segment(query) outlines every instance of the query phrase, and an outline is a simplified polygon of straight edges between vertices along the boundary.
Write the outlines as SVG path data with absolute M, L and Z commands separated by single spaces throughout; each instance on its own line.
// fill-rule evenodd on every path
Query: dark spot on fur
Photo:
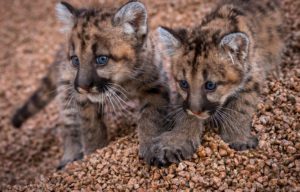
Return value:
M 223 107 L 226 108 L 231 104 L 237 100 L 237 97 L 235 96 L 229 96 L 225 101 L 223 104 Z
M 88 41 L 90 40 L 90 37 L 87 33 L 84 37 L 85 40 Z
M 208 74 L 208 73 L 206 69 L 204 69 L 202 74 L 205 81 L 207 80 Z
M 97 55 L 98 48 L 98 44 L 96 43 L 95 42 L 92 46 L 92 51 L 95 58 Z
M 149 103 L 147 103 L 143 105 L 140 109 L 140 113 L 141 113 L 146 109 L 151 106 Z
M 218 102 L 211 102 L 207 100 L 205 100 L 203 104 L 202 111 L 209 111 L 207 112 L 211 115 L 215 113 L 218 108 L 218 106 L 221 104 Z

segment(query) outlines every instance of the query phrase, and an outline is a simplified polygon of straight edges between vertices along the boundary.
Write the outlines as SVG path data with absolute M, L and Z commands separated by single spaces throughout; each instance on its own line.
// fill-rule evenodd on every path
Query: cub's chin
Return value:
M 103 103 L 104 101 L 104 97 L 106 96 L 100 93 L 97 94 L 87 94 L 87 97 L 90 102 L 95 103 Z

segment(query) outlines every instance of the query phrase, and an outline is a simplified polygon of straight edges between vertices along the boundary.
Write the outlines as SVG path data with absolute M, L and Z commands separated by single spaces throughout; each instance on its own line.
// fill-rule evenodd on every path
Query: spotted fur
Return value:
M 265 74 L 269 73 L 278 72 L 283 44 L 280 33 L 281 17 L 279 5 L 280 1 L 274 0 L 265 0 L 261 1 L 251 0 L 230 0 L 224 1 L 212 12 L 205 17 L 200 24 L 189 30 L 183 29 L 171 29 L 164 27 L 158 29 L 159 36 L 165 47 L 164 52 L 171 57 L 172 65 L 172 73 L 177 84 L 177 90 L 182 99 L 183 118 L 190 122 L 180 126 L 169 133 L 162 136 L 153 147 L 152 157 L 160 163 L 177 162 L 192 155 L 196 148 L 192 144 L 199 144 L 199 135 L 194 136 L 195 133 L 199 133 L 199 128 L 195 121 L 213 125 L 219 129 L 221 137 L 233 148 L 237 150 L 243 150 L 256 147 L 258 143 L 257 137 L 251 135 L 251 122 L 265 78 Z M 183 136 L 184 130 L 187 136 Z
M 166 113 L 169 100 L 169 90 L 162 72 L 162 64 L 153 42 L 148 34 L 148 21 L 146 9 L 142 3 L 135 1 L 130 1 L 118 10 L 95 5 L 91 8 L 76 8 L 66 2 L 58 3 L 57 8 L 57 14 L 59 19 L 64 25 L 63 31 L 68 35 L 68 43 L 67 62 L 61 61 L 59 65 L 59 76 L 51 75 L 56 71 L 52 69 L 47 78 L 52 82 L 58 81 L 58 92 L 60 96 L 61 117 L 63 121 L 64 147 L 64 154 L 61 161 L 60 168 L 70 162 L 81 158 L 83 153 L 88 155 L 97 149 L 107 145 L 107 132 L 103 117 L 102 108 L 109 104 L 112 108 L 126 107 L 127 98 L 140 100 L 139 107 L 138 132 L 140 144 L 140 156 L 144 157 L 150 147 L 151 139 L 164 131 Z M 46 104 L 40 105 L 36 104 L 36 100 L 30 99 L 13 118 L 13 123 L 18 127 L 30 115 L 31 105 L 39 108 L 31 111 L 36 111 Z M 35 94 L 42 96 L 46 91 L 41 94 L 39 89 Z M 54 83 L 44 89 L 52 88 Z M 44 100 L 50 101 L 52 97 Z

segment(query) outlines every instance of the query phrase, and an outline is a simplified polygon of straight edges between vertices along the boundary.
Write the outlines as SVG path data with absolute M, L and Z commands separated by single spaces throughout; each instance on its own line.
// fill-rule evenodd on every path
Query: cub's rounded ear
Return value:
M 70 4 L 66 2 L 61 2 L 56 5 L 56 14 L 59 21 L 63 23 L 64 27 L 63 25 L 62 31 L 64 32 L 68 32 L 71 31 L 75 24 L 76 15 L 77 11 L 77 9 L 75 8 Z
M 181 38 L 177 32 L 178 31 L 175 31 L 166 27 L 159 27 L 157 30 L 157 32 L 159 39 L 163 44 L 164 51 L 167 54 L 171 56 L 175 54 L 175 53 L 182 45 L 183 38 Z M 184 30 L 180 30 L 180 32 L 182 35 L 186 35 L 186 31 Z
M 249 48 L 250 42 L 249 37 L 244 33 L 238 32 L 236 33 L 232 33 L 227 35 L 222 38 L 220 45 L 220 46 L 233 60 L 232 56 L 233 57 L 241 62 L 245 61 L 247 58 L 249 54 Z
M 114 16 L 112 22 L 113 26 L 122 26 L 123 28 L 124 33 L 128 34 L 129 35 L 133 35 L 137 37 L 138 38 L 145 37 L 147 34 L 148 30 L 148 26 L 147 22 L 148 20 L 147 11 L 144 5 L 145 4 L 143 4 L 139 2 L 133 1 L 126 4 L 118 10 L 116 14 Z

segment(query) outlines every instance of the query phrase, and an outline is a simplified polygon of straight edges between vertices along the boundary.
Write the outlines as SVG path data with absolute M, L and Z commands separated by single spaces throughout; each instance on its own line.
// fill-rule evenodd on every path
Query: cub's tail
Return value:
M 11 120 L 12 125 L 17 128 L 20 128 L 24 122 L 44 108 L 49 103 L 56 97 L 56 92 L 58 75 L 59 73 L 58 68 L 59 64 L 63 62 L 65 59 L 65 52 L 60 50 L 58 52 L 55 60 L 52 64 L 47 74 L 42 80 L 39 87 L 38 88 L 31 96 L 21 108 L 19 108 L 13 116 Z

